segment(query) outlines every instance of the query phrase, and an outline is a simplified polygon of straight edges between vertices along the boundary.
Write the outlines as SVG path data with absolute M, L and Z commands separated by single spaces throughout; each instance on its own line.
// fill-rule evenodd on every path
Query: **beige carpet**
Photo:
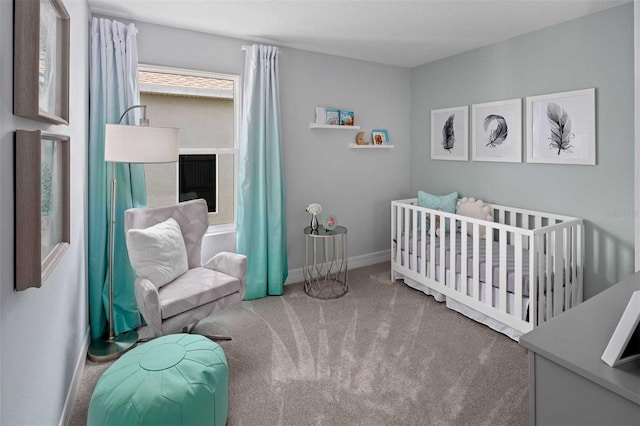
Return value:
M 221 343 L 227 356 L 230 370 L 230 390 L 229 425 L 400 425 L 520 425 L 528 422 L 528 360 L 525 350 L 512 340 L 447 308 L 433 299 L 398 282 L 389 283 L 389 263 L 349 271 L 350 292 L 340 299 L 322 301 L 305 296 L 301 284 L 286 286 L 284 297 L 274 297 L 241 303 L 198 325 L 196 332 L 233 335 L 234 341 Z M 98 378 L 109 365 L 88 362 L 70 425 L 85 425 L 89 400 Z

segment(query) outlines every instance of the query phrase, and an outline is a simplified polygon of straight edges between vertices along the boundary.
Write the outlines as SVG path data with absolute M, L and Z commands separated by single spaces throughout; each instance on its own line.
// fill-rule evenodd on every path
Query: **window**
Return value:
M 207 201 L 210 225 L 224 225 L 235 224 L 236 211 L 235 204 L 237 179 L 239 108 L 239 77 L 205 72 L 140 65 L 139 72 L 141 103 L 147 106 L 147 116 L 152 120 L 151 125 L 180 128 L 180 154 L 178 163 L 164 164 L 145 164 L 148 206 L 160 206 L 202 197 Z

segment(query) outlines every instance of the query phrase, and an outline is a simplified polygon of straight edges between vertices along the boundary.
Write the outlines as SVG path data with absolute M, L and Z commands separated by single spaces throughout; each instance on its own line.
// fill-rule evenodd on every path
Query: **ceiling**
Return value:
M 88 0 L 90 8 L 94 13 L 204 32 L 224 36 L 405 67 L 416 66 L 609 8 L 625 3 L 631 0 L 415 0 L 411 1 L 389 0 L 368 1 L 358 0 L 324 1 L 297 0 L 281 1 L 267 0 L 255 1 L 233 0 Z

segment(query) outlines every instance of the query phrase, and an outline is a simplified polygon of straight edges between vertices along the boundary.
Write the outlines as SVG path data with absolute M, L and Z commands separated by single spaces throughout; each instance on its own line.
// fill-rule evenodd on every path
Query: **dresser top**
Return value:
M 619 395 L 635 403 L 640 405 L 640 360 L 635 360 L 617 367 L 610 367 L 600 359 L 634 291 L 640 290 L 640 273 L 636 273 L 586 301 L 543 324 L 520 338 L 519 343 L 530 350 Z

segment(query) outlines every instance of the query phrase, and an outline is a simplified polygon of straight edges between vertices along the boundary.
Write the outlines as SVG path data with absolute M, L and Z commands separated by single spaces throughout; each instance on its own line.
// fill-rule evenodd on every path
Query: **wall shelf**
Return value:
M 349 147 L 353 149 L 390 149 L 394 148 L 394 145 L 387 144 L 383 145 L 370 145 L 372 144 L 366 145 L 359 145 L 352 143 L 353 144 L 349 144 Z
M 335 125 L 328 125 L 324 124 L 310 123 L 310 128 L 315 129 L 313 128 L 324 129 L 332 129 L 353 130 L 359 130 L 360 128 L 359 126 L 355 126 Z

